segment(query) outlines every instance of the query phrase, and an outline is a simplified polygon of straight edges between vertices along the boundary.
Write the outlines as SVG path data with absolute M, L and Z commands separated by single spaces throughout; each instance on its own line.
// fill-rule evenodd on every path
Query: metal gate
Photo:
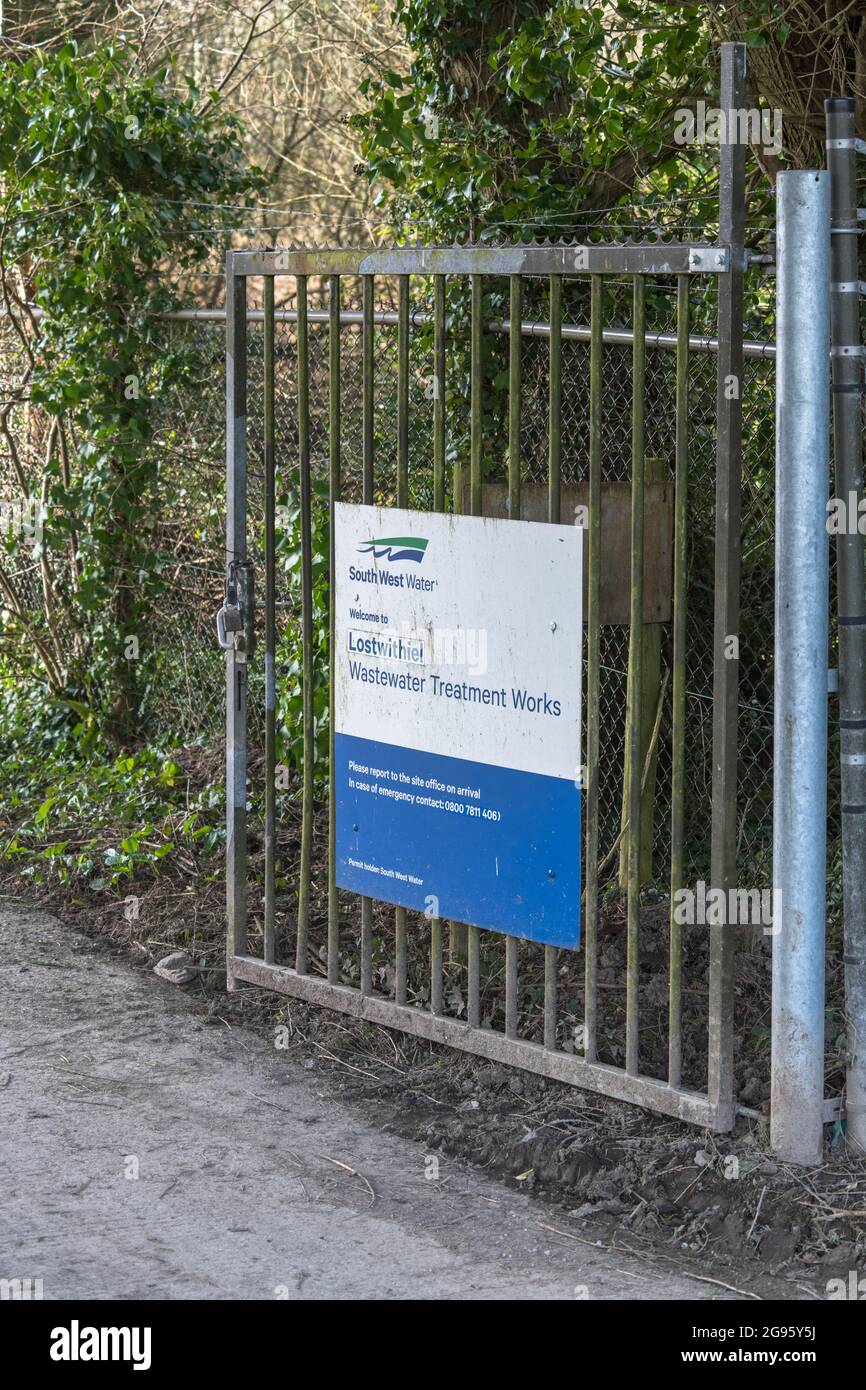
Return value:
M 241 251 L 227 257 L 227 583 L 220 638 L 227 650 L 228 988 L 242 980 L 721 1131 L 733 1126 L 733 935 L 725 926 L 709 926 L 706 1089 L 683 1084 L 683 931 L 673 914 L 674 894 L 684 886 L 688 675 L 687 588 L 690 373 L 715 363 L 715 413 L 705 428 L 716 457 L 712 545 L 711 776 L 706 839 L 709 883 L 727 891 L 736 878 L 738 662 L 729 640 L 739 627 L 742 331 L 745 149 L 736 143 L 721 146 L 719 238 L 714 246 L 672 241 L 349 250 Z M 530 966 L 526 943 L 355 899 L 354 907 L 335 885 L 333 758 L 328 798 L 316 796 L 317 744 L 333 694 L 321 662 L 328 638 L 320 602 L 326 565 L 312 517 L 322 515 L 325 480 L 329 507 L 341 499 L 559 521 L 579 496 L 588 502 L 586 663 L 583 942 L 577 955 L 542 946 Z M 300 541 L 302 777 L 291 911 L 280 906 L 276 819 L 278 610 L 278 486 L 295 470 Z M 624 1036 L 613 1052 L 599 1040 L 600 979 L 600 895 L 612 852 L 602 853 L 599 824 L 612 812 L 605 792 L 612 706 L 600 702 L 613 640 L 628 648 L 617 697 L 624 710 L 620 828 L 612 853 L 620 858 L 624 905 Z M 640 963 L 649 930 L 667 940 L 667 1042 L 666 1075 L 646 1075 L 640 1056 Z M 670 815 L 664 837 L 667 922 L 649 923 L 641 898 L 651 798 L 647 787 L 661 774 L 668 782 Z M 626 485 L 627 612 L 613 615 L 602 525 L 606 506 L 621 506 Z M 248 897 L 248 771 L 264 791 L 262 912 Z M 606 436 L 605 364 L 615 352 L 631 399 L 628 438 Z M 526 477 L 525 409 L 546 396 L 546 478 Z M 721 107 L 732 111 L 744 105 L 745 50 L 733 44 L 724 47 Z M 563 354 L 574 341 L 588 357 L 587 387 L 563 415 Z M 519 1036 L 518 1001 L 523 968 L 537 980 L 537 1036 Z M 411 402 L 419 400 L 430 466 L 410 469 Z M 716 334 L 690 335 L 690 307 L 697 292 L 716 304 Z M 292 377 L 296 411 L 285 426 L 276 419 L 275 377 L 285 369 Z M 658 693 L 658 641 L 647 640 L 648 617 L 663 626 L 671 691 Z M 341 965 L 344 908 L 358 923 L 357 971 Z M 263 707 L 264 758 L 248 768 L 247 727 Z M 656 332 L 647 311 L 668 294 L 674 313 L 673 332 Z M 647 348 L 665 358 L 664 385 L 647 394 Z M 256 647 L 255 570 L 264 568 L 264 636 Z M 359 429 L 347 439 L 347 380 L 352 368 Z M 294 288 L 294 308 L 275 310 L 275 281 L 284 276 Z M 263 503 L 262 533 L 247 534 L 252 489 Z M 526 343 L 545 353 L 543 375 L 527 378 Z M 327 836 L 327 904 L 313 835 Z M 261 278 L 264 307 L 248 313 L 248 284 Z M 612 448 L 630 476 L 611 481 L 605 473 Z M 290 918 L 293 960 L 280 964 L 276 956 Z M 580 463 L 564 474 L 562 457 L 571 431 Z M 673 447 L 656 450 L 663 415 Z M 671 555 L 669 580 L 659 581 L 659 555 Z M 384 380 L 394 419 L 376 404 Z M 295 336 L 286 353 L 279 335 L 288 324 Z M 376 354 L 390 331 L 387 369 Z M 490 442 L 502 438 L 500 472 Z M 529 316 L 545 303 L 547 323 Z M 491 298 L 508 311 L 490 316 Z

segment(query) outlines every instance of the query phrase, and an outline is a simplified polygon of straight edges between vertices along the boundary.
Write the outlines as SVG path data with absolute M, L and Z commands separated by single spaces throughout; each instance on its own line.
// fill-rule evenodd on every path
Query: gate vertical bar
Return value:
M 433 447 L 433 507 L 436 512 L 445 512 L 445 499 L 446 418 L 445 412 L 446 340 L 446 281 L 444 275 L 434 275 L 433 280 L 434 302 L 434 346 Z M 435 1014 L 443 1013 L 443 932 L 442 921 L 438 914 L 431 921 L 430 967 L 431 971 L 431 1011 Z
M 641 755 L 643 672 L 645 407 L 645 282 L 643 276 L 634 276 L 632 400 L 631 569 L 626 728 L 628 745 L 625 751 L 626 788 L 628 811 L 627 847 L 627 969 L 626 992 L 626 1071 L 635 1076 L 639 1070 L 639 961 L 640 939 L 640 855 L 642 808 L 642 762 Z
M 374 331 L 374 281 L 372 275 L 364 275 L 362 283 L 362 316 L 363 322 L 362 359 L 362 441 L 363 503 L 371 506 L 374 502 Z M 369 896 L 361 896 L 360 986 L 363 995 L 372 994 L 372 949 L 373 903 Z
M 550 319 L 549 354 L 549 433 L 548 522 L 558 524 L 561 520 L 562 401 L 562 313 L 563 281 L 561 275 L 550 275 L 549 282 Z M 554 946 L 544 945 L 544 1046 L 552 1050 L 556 1046 L 558 952 Z M 581 849 L 579 844 L 575 848 L 578 857 Z
M 471 292 L 470 361 L 471 386 L 470 417 L 470 514 L 478 516 L 482 511 L 482 401 L 483 379 L 482 340 L 482 278 L 480 274 L 472 274 L 470 278 Z
M 470 367 L 470 513 L 477 516 L 482 514 L 482 401 L 483 379 L 482 338 L 482 278 L 479 273 L 470 276 L 471 294 Z M 467 1021 L 472 1028 L 480 1025 L 480 929 L 475 926 L 457 928 L 457 924 L 452 924 L 452 954 L 465 940 L 467 965 Z
M 818 1164 L 823 1155 L 824 995 L 826 892 L 827 666 L 829 583 L 829 540 L 826 522 L 829 485 L 829 175 L 824 171 L 781 172 L 777 184 L 777 398 L 774 749 L 774 912 L 770 1144 L 779 1156 L 791 1162 Z
M 720 146 L 719 201 L 720 242 L 729 248 L 729 271 L 719 277 L 715 526 L 712 822 L 711 841 L 711 885 L 726 891 L 735 884 L 736 872 L 738 660 L 727 639 L 738 639 L 739 613 L 741 514 L 743 335 L 743 286 L 745 209 L 745 145 L 740 142 L 737 114 L 746 105 L 746 45 L 726 42 L 721 47 L 721 107 L 729 134 L 737 135 Z M 723 1129 L 733 1124 L 733 940 L 727 926 L 710 926 L 708 1092 Z
M 685 778 L 686 678 L 687 498 L 688 470 L 688 365 L 689 343 L 689 276 L 678 277 L 677 298 L 676 398 L 675 454 L 672 697 L 671 840 L 669 940 L 669 1017 L 668 1084 L 677 1088 L 681 1083 L 682 1043 L 682 976 L 683 932 L 676 914 L 677 893 L 683 886 L 684 799 Z
M 866 575 L 864 571 L 864 539 L 852 519 L 858 518 L 863 493 L 861 403 L 863 369 L 860 324 L 860 287 L 854 111 L 854 99 L 840 98 L 826 101 L 827 161 L 831 183 L 831 321 L 835 490 L 848 523 L 837 531 L 835 545 L 837 590 L 845 991 L 848 1034 L 846 1088 L 847 1139 L 860 1148 L 866 1148 Z
M 436 512 L 445 512 L 445 468 L 446 446 L 445 392 L 446 362 L 446 301 L 445 297 L 446 283 L 444 275 L 435 275 L 434 280 L 434 369 L 433 426 L 433 507 Z
M 512 275 L 509 286 L 509 380 L 508 427 L 508 514 L 510 519 L 519 521 L 521 514 L 521 464 L 520 441 L 521 413 L 521 341 L 522 281 L 520 276 Z M 506 974 L 505 1035 L 510 1038 L 517 1037 L 518 1009 L 518 943 L 516 937 L 508 935 L 505 940 Z M 545 1043 L 547 1036 L 547 988 L 545 983 Z
M 269 963 L 275 962 L 276 770 L 276 686 L 275 663 L 276 640 L 275 603 L 275 363 L 274 276 L 264 277 L 264 421 L 265 559 L 265 739 L 264 914 L 264 960 Z
M 398 507 L 408 508 L 409 410 L 408 401 L 409 377 L 409 275 L 400 275 L 398 279 L 398 364 L 397 387 L 397 482 L 396 501 Z M 401 1004 L 406 1003 L 408 970 L 407 915 L 405 907 L 397 907 L 395 911 L 395 1001 Z
M 307 972 L 308 940 L 312 867 L 314 728 L 313 693 L 313 617 L 311 480 L 310 473 L 309 368 L 308 288 L 306 275 L 297 275 L 297 383 L 301 550 L 302 623 L 302 653 L 303 767 L 301 845 L 295 970 L 301 975 Z
M 521 459 L 520 442 L 522 375 L 521 332 L 523 289 L 522 276 L 515 274 L 510 277 L 509 292 L 509 403 L 508 426 L 508 500 L 509 516 L 513 519 L 521 519 Z
M 335 561 L 335 504 L 340 500 L 341 480 L 341 366 L 340 279 L 337 275 L 329 277 L 329 687 L 329 791 L 328 814 L 328 935 L 327 958 L 328 982 L 334 984 L 339 983 L 339 897 L 336 881 L 336 780 L 335 757 L 335 601 L 336 568 Z
M 548 423 L 549 433 L 548 462 L 548 522 L 559 524 L 561 516 L 561 457 L 562 341 L 562 276 L 552 274 L 549 278 L 549 310 L 550 324 L 548 344 L 549 357 Z
M 247 706 L 246 654 L 231 647 L 226 653 L 226 806 L 227 828 L 227 990 L 236 988 L 232 958 L 247 953 L 247 826 L 246 822 L 247 776 L 246 720 Z M 247 417 L 246 338 L 246 278 L 235 273 L 232 251 L 226 257 L 226 471 L 227 502 L 226 517 L 226 564 L 230 568 L 247 561 Z
M 602 429 L 603 281 L 600 275 L 592 275 L 590 294 L 590 367 L 587 598 L 587 700 L 586 723 L 586 870 L 584 951 L 585 959 L 584 1055 L 587 1062 L 595 1062 L 597 1055 L 598 936 L 599 747 L 601 488 L 602 456 Z
M 523 383 L 521 379 L 520 322 L 523 311 L 523 279 L 513 274 L 509 285 L 509 517 L 514 521 L 520 521 L 520 412 Z M 505 1037 L 517 1038 L 517 937 L 505 936 Z

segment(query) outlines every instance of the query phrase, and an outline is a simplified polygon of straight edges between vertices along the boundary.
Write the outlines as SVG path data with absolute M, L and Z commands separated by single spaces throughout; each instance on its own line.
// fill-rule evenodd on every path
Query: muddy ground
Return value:
M 539 1224 L 554 1240 L 584 1242 L 647 1262 L 647 1269 L 667 1268 L 746 1298 L 825 1298 L 829 1280 L 866 1270 L 866 1163 L 847 1154 L 843 1139 L 828 1131 L 826 1162 L 811 1172 L 779 1165 L 767 1152 L 767 1120 L 741 1117 L 733 1135 L 715 1136 L 632 1107 L 246 986 L 230 996 L 224 992 L 224 975 L 211 952 L 160 917 L 129 923 L 117 909 L 80 901 L 52 904 L 66 924 L 86 933 L 98 951 L 149 977 L 157 960 L 183 943 L 205 967 L 183 991 L 199 1015 L 232 1028 L 242 1025 L 260 1035 L 284 1065 L 314 1073 L 327 1098 L 345 1104 L 376 1129 L 422 1145 L 426 1154 L 463 1161 L 536 1203 Z M 187 899 L 172 915 L 210 916 Z M 203 901 L 222 890 L 214 883 Z
M 329 1091 L 326 1073 L 279 1053 L 261 1037 L 149 972 L 130 970 L 125 960 L 45 913 L 0 905 L 0 1158 L 4 1195 L 0 1210 L 0 1280 L 26 1280 L 45 1299 L 402 1300 L 520 1301 L 688 1299 L 730 1302 L 733 1292 L 554 1229 L 528 1194 L 389 1132 Z
M 209 862 L 180 861 L 159 874 L 119 885 L 114 896 L 91 892 L 81 883 L 34 885 L 8 864 L 0 882 L 5 903 L 47 908 L 131 969 L 148 973 L 170 951 L 187 950 L 200 970 L 183 992 L 206 1017 L 255 1030 L 286 1064 L 315 1072 L 329 1096 L 353 1107 L 364 1121 L 445 1157 L 462 1160 L 537 1203 L 540 1220 L 561 1233 L 558 1239 L 591 1242 L 731 1287 L 745 1296 L 824 1298 L 828 1280 L 866 1274 L 866 1161 L 849 1153 L 840 1124 L 826 1127 L 825 1163 L 813 1171 L 779 1165 L 768 1152 L 770 942 L 758 935 L 737 956 L 736 1089 L 745 1109 L 732 1135 L 715 1136 L 632 1107 L 247 986 L 225 994 L 223 865 L 217 850 Z M 642 1070 L 649 1075 L 666 1076 L 667 905 L 649 889 L 642 913 L 640 1001 Z M 621 1065 L 624 1015 L 624 913 L 621 897 L 610 889 L 603 894 L 599 957 L 600 1059 Z M 686 932 L 684 972 L 684 1083 L 702 1090 L 706 1083 L 707 932 Z M 292 961 L 299 841 L 297 812 L 290 807 L 279 819 L 277 960 Z M 325 813 L 316 818 L 309 969 L 324 974 L 326 920 Z M 539 1041 L 543 1009 L 541 948 L 521 948 L 519 1035 Z M 841 968 L 832 942 L 828 965 L 827 1095 L 838 1093 L 842 1075 Z M 561 952 L 559 1046 L 571 1047 L 571 1029 L 582 1019 L 582 959 Z M 501 942 L 494 933 L 482 933 L 482 1018 L 489 1026 L 502 1027 Z M 388 994 L 393 983 L 393 910 L 376 905 L 374 987 Z M 409 1001 L 426 1007 L 429 987 L 425 923 L 410 924 Z M 344 982 L 358 984 L 358 905 L 347 898 L 341 924 L 340 976 Z M 446 971 L 446 1010 L 459 1018 L 464 1007 L 465 969 L 457 962 Z M 251 953 L 261 952 L 261 906 L 253 892 L 251 899 Z M 261 841 L 254 828 L 250 838 L 251 879 L 261 872 Z

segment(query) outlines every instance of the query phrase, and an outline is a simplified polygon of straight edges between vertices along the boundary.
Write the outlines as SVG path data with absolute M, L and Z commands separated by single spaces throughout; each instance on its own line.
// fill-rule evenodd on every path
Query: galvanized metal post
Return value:
M 791 171 L 780 174 L 777 183 L 777 381 L 774 762 L 774 928 L 773 955 L 771 1145 L 787 1161 L 810 1164 L 821 1162 L 823 1145 L 825 895 L 826 891 L 827 668 L 829 580 L 827 505 L 829 485 L 829 336 L 830 220 L 829 175 L 824 171 Z
M 831 187 L 831 347 L 833 390 L 833 430 L 836 497 L 841 504 L 843 522 L 835 538 L 837 588 L 845 990 L 848 1033 L 848 1059 L 846 1085 L 847 1138 L 857 1147 L 866 1150 L 866 574 L 864 570 L 864 539 L 858 528 L 863 486 L 863 459 L 861 413 L 863 361 L 860 327 L 859 228 L 857 210 L 857 177 L 853 99 L 839 98 L 826 101 L 827 161 Z
M 247 757 L 246 734 L 247 680 L 246 652 L 233 643 L 226 652 L 226 807 L 227 829 L 227 989 L 235 989 L 234 958 L 247 952 L 247 812 Z M 226 553 L 227 572 L 232 575 L 247 559 L 247 491 L 246 278 L 235 271 L 233 253 L 228 251 L 226 263 Z

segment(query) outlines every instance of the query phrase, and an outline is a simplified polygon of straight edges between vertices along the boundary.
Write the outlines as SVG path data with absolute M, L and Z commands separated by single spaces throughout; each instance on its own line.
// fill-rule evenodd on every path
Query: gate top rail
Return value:
M 278 249 L 231 252 L 233 272 L 239 276 L 300 275 L 446 274 L 537 275 L 588 273 L 653 275 L 662 274 L 723 274 L 730 269 L 730 248 L 718 244 L 661 241 L 657 243 L 612 243 L 532 244 L 501 247 L 473 246 L 337 249 Z

